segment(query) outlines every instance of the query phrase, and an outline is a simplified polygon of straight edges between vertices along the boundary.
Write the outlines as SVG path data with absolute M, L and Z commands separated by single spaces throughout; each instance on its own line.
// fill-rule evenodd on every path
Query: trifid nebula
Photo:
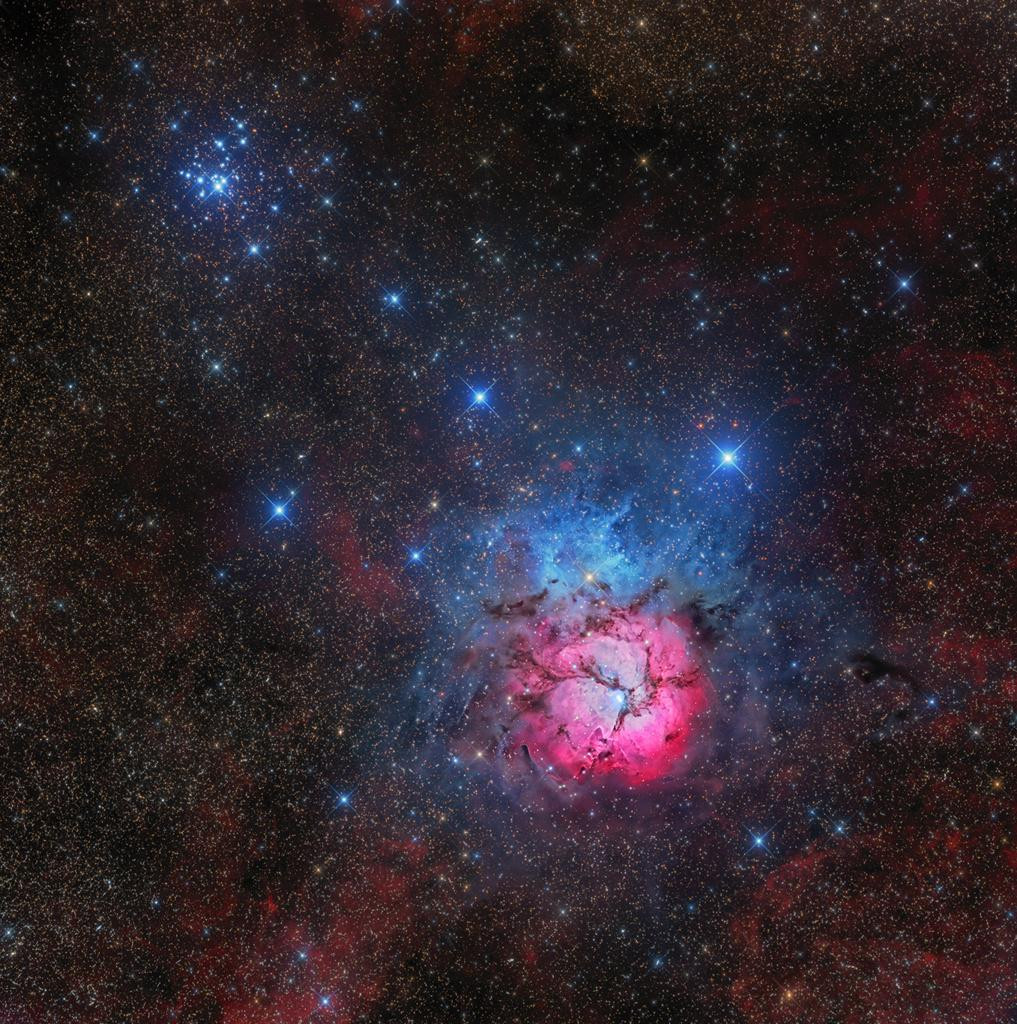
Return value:
M 1017 168 L 1017 8 L 1011 0 L 644 0 L 214 0 L 4 5 L 0 113 L 0 513 L 0 1024 L 1014 1024 L 1017 1020 Z

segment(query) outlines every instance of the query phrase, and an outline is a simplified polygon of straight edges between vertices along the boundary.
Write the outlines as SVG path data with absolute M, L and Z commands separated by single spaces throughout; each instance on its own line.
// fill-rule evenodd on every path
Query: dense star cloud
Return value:
M 3 340 L 0 584 L 3 818 L 0 840 L 0 1022 L 244 1024 L 423 1021 L 990 1024 L 1017 1020 L 1017 561 L 1014 9 L 996 0 L 858 4 L 311 0 L 296 3 L 23 5 L 4 10 L 0 150 L 0 322 Z

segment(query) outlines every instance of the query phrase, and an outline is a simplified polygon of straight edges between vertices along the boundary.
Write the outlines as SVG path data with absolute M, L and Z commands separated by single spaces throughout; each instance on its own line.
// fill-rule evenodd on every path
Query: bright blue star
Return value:
M 335 795 L 335 804 L 337 808 L 346 809 L 350 809 L 352 806 L 353 795 L 352 791 L 342 791 L 336 790 L 333 786 L 333 792 Z
M 721 469 L 735 469 L 745 480 L 751 488 L 751 482 L 748 477 L 738 464 L 738 454 L 747 442 L 749 438 L 745 439 L 734 448 L 723 448 L 707 435 L 704 435 L 717 452 L 720 459 L 705 479 L 708 480 Z
M 474 409 L 481 408 L 485 409 L 497 415 L 491 403 L 490 399 L 491 393 L 494 387 L 494 383 L 486 385 L 474 386 L 463 380 L 469 390 L 470 400 L 465 412 L 468 412 Z
M 289 497 L 284 500 L 265 497 L 270 507 L 270 513 L 264 525 L 276 520 L 282 520 L 288 524 L 292 524 L 289 512 L 289 507 L 295 495 L 295 492 L 291 492 Z
M 763 832 L 756 832 L 751 830 L 747 830 L 750 836 L 750 850 L 768 852 L 769 848 L 767 844 L 768 837 L 774 829 L 770 828 Z
M 229 198 L 231 175 L 219 173 L 206 173 L 198 169 L 193 171 L 180 171 L 183 178 L 192 183 L 191 188 L 196 189 L 198 198 L 204 200 L 213 197 Z

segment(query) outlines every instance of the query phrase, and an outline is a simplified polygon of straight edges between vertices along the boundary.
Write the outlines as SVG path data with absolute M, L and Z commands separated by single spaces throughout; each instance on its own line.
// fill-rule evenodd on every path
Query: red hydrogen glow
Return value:
M 500 751 L 507 763 L 544 773 L 554 782 L 612 779 L 631 785 L 647 784 L 680 774 L 687 765 L 690 747 L 700 734 L 702 718 L 709 705 L 708 681 L 691 649 L 692 626 L 678 617 L 654 615 L 641 610 L 602 607 L 596 614 L 579 618 L 549 615 L 530 621 L 511 637 L 509 658 L 499 685 L 486 690 L 483 700 L 497 702 L 494 726 L 500 734 Z

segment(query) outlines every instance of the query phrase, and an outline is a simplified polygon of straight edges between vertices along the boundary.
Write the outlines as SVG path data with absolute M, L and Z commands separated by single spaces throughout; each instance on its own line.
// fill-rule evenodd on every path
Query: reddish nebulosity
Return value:
M 385 978 L 387 957 L 414 921 L 414 901 L 420 899 L 422 886 L 430 874 L 424 849 L 411 843 L 386 843 L 375 852 L 375 862 L 336 885 L 324 901 L 329 910 L 316 928 L 293 922 L 306 920 L 304 915 L 277 921 L 278 908 L 269 899 L 264 902 L 260 928 L 246 955 L 238 960 L 232 943 L 223 942 L 209 948 L 199 963 L 197 993 L 215 993 L 215 1004 L 222 1009 L 221 1024 L 259 1024 L 264 1021 L 292 1024 L 321 1018 L 341 1024 L 358 1018 L 378 1000 Z M 286 979 L 288 965 L 296 966 L 292 981 Z
M 1017 397 L 1017 359 L 1009 352 L 965 352 L 919 344 L 915 344 L 902 351 L 897 361 L 906 378 L 920 381 L 921 389 L 915 397 L 914 426 L 927 429 L 955 444 L 1012 445 L 1017 434 L 1011 412 Z
M 824 1024 L 833 1019 L 845 1024 L 928 1024 L 946 1020 L 966 1024 L 993 1024 L 1006 1019 L 1017 997 L 1017 963 L 1012 955 L 1017 933 L 1012 911 L 1017 897 L 1017 869 L 1008 824 L 1015 811 L 1011 780 L 1002 769 L 1013 739 L 999 713 L 1013 714 L 1013 687 L 980 696 L 960 712 L 937 715 L 904 742 L 893 763 L 879 769 L 891 789 L 878 824 L 850 826 L 841 839 L 820 841 L 773 870 L 732 926 L 739 964 L 732 988 L 733 1000 L 749 1024 Z
M 367 556 L 354 519 L 348 510 L 341 508 L 324 517 L 315 525 L 314 532 L 315 539 L 320 548 L 337 567 L 340 573 L 339 583 L 370 610 L 378 610 L 390 602 L 398 601 L 401 596 L 401 590 L 393 574 L 385 568 L 371 563 Z
M 134 933 L 120 938 L 117 955 L 143 974 L 135 982 L 151 989 L 143 1004 L 127 997 L 121 1002 L 107 1003 L 100 1015 L 84 1011 L 76 1019 L 89 1024 L 107 1019 L 105 1011 L 142 1024 L 171 1020 L 225 1024 L 303 1024 L 320 1020 L 343 1024 L 362 1018 L 382 997 L 391 964 L 411 933 L 421 906 L 425 905 L 438 872 L 426 848 L 417 842 L 389 840 L 375 844 L 358 868 L 337 873 L 327 882 L 318 870 L 299 888 L 277 892 L 269 885 L 255 893 L 237 893 L 236 863 L 228 857 L 205 869 L 195 862 L 190 868 L 199 877 L 197 888 L 182 875 L 176 882 L 182 894 L 196 888 L 194 901 L 183 900 L 178 914 L 155 937 Z M 223 871 L 218 893 L 206 884 L 214 869 Z M 101 989 L 107 979 L 96 974 L 94 984 Z M 188 968 L 180 972 L 175 964 L 186 960 Z
M 628 785 L 643 785 L 681 774 L 691 748 L 701 733 L 702 718 L 709 705 L 708 683 L 690 647 L 691 624 L 678 617 L 653 615 L 639 609 L 605 608 L 584 619 L 546 614 L 513 636 L 509 664 L 493 694 L 498 706 L 484 710 L 497 719 L 497 731 L 501 733 L 500 752 L 509 766 L 543 772 L 553 782 L 613 779 Z
M 984 686 L 988 680 L 990 668 L 1005 664 L 1012 658 L 1015 651 L 1015 643 L 1011 638 L 982 635 L 973 636 L 943 624 L 938 635 L 933 638 L 935 662 L 945 670 L 967 679 L 975 686 Z
M 464 56 L 481 55 L 501 35 L 522 22 L 534 10 L 535 4 L 510 0 L 497 0 L 497 2 L 484 2 L 462 3 L 445 8 L 450 12 L 455 11 L 459 23 L 456 37 L 457 51 Z
M 535 4 L 518 0 L 458 0 L 452 4 L 432 1 L 413 4 L 414 17 L 423 20 L 435 37 L 450 43 L 447 53 L 447 86 L 452 89 L 467 80 L 470 60 L 484 56 L 498 44 L 503 35 L 522 23 L 534 12 Z M 352 40 L 376 24 L 388 14 L 402 6 L 402 2 L 392 4 L 374 0 L 337 0 L 334 7 L 347 40 Z M 418 56 L 422 64 L 426 61 L 427 53 L 421 48 Z
M 982 835 L 914 830 L 881 832 L 840 850 L 805 853 L 775 871 L 755 898 L 749 913 L 735 924 L 735 939 L 742 952 L 741 969 L 733 988 L 734 1000 L 751 1024 L 787 1021 L 816 1024 L 835 1019 L 847 1024 L 920 1024 L 942 1019 L 990 1024 L 1001 1019 L 1017 995 L 1017 967 L 1000 943 L 1002 913 L 997 900 L 1004 891 L 1011 900 L 1017 892 L 1017 874 L 997 828 Z

